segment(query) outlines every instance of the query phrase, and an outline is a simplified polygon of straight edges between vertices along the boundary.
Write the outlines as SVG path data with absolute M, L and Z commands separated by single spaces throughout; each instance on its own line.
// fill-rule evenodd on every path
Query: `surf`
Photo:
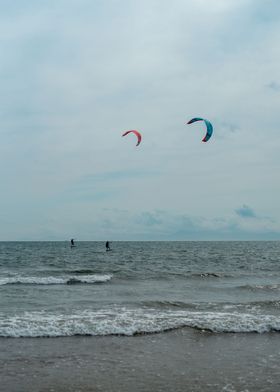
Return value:
M 22 276 L 2 278 L 0 280 L 0 286 L 9 285 L 61 285 L 78 283 L 83 284 L 105 283 L 111 280 L 113 276 L 111 274 L 107 274 L 101 275 L 96 274 L 92 275 L 80 275 L 74 276 L 76 275 L 56 277 L 52 276 L 46 277 L 47 276 L 42 277 L 38 276 Z

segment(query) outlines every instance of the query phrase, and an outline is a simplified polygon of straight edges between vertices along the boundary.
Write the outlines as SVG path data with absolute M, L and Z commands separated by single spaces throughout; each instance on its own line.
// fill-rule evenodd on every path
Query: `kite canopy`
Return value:
M 194 118 L 187 122 L 187 124 L 191 124 L 198 121 L 204 121 L 205 125 L 206 123 L 207 132 L 205 136 L 202 140 L 203 142 L 207 142 L 211 137 L 213 132 L 213 127 L 211 123 L 206 119 L 200 118 Z
M 126 131 L 125 134 L 124 132 L 122 136 L 125 136 L 130 133 L 134 133 L 136 136 L 138 141 L 136 145 L 137 147 L 140 144 L 142 137 L 140 133 L 136 130 L 128 130 L 130 131 Z

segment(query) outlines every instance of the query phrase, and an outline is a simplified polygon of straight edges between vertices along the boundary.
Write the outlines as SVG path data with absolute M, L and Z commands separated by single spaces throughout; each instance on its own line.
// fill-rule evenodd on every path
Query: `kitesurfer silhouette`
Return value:
M 109 241 L 107 241 L 106 244 L 106 251 L 112 250 L 110 248 L 110 246 Z

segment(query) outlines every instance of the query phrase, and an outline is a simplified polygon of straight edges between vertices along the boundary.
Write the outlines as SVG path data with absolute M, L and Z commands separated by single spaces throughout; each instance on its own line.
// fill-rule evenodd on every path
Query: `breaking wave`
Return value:
M 22 284 L 31 285 L 47 285 L 70 284 L 81 284 L 85 283 L 89 284 L 98 283 L 104 283 L 112 279 L 112 275 L 108 274 L 100 275 L 95 274 L 93 275 L 66 276 L 56 277 L 51 276 L 47 277 L 27 276 L 21 276 L 2 278 L 0 280 L 0 285 Z
M 241 289 L 245 289 L 253 291 L 279 291 L 280 289 L 280 284 L 271 284 L 263 285 L 259 284 L 253 285 L 248 284 L 246 285 L 240 286 L 237 288 Z
M 84 336 L 89 335 L 93 336 L 118 335 L 130 336 L 140 334 L 157 333 L 185 327 L 187 327 L 219 333 L 248 333 L 252 332 L 259 333 L 276 331 L 280 331 L 280 317 L 269 315 L 259 315 L 236 313 L 210 312 L 175 311 L 163 311 L 159 312 L 154 309 L 131 309 L 124 307 L 118 307 L 111 309 L 77 311 L 71 314 L 66 314 L 48 313 L 43 311 L 39 312 L 27 312 L 20 314 L 8 316 L 0 313 L 0 337 L 58 337 L 80 335 Z

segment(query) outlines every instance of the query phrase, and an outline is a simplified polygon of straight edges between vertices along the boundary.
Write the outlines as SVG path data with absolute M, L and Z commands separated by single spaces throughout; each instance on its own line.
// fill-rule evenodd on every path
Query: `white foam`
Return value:
M 0 285 L 19 284 L 23 284 L 46 285 L 62 284 L 79 283 L 99 283 L 106 282 L 112 279 L 112 275 L 108 274 L 102 275 L 93 274 L 95 275 L 84 275 L 70 276 L 54 277 L 52 276 L 48 277 L 26 276 L 21 276 L 2 278 L 0 280 Z
M 270 285 L 256 285 L 255 288 L 257 289 L 272 290 L 278 290 L 280 289 L 280 285 L 278 284 L 272 284 Z
M 256 290 L 280 290 L 280 285 L 278 284 L 269 284 L 267 285 L 248 285 L 240 286 L 239 288 L 243 289 Z
M 110 309 L 77 311 L 70 314 L 62 314 L 42 312 L 27 312 L 20 314 L 8 316 L 0 313 L 0 336 L 7 337 L 48 337 L 82 335 L 109 335 L 118 334 L 131 336 L 132 335 L 142 333 L 154 333 L 182 327 L 190 327 L 217 332 L 256 332 L 260 333 L 272 331 L 280 331 L 280 317 L 269 315 L 259 315 L 235 313 L 207 312 L 173 311 L 159 311 L 155 309 L 133 309 L 116 307 Z
M 81 275 L 68 277 L 66 283 L 76 282 L 79 283 L 101 283 L 106 282 L 112 279 L 112 275 L 108 274 L 104 275 L 99 275 L 95 274 L 93 275 Z

